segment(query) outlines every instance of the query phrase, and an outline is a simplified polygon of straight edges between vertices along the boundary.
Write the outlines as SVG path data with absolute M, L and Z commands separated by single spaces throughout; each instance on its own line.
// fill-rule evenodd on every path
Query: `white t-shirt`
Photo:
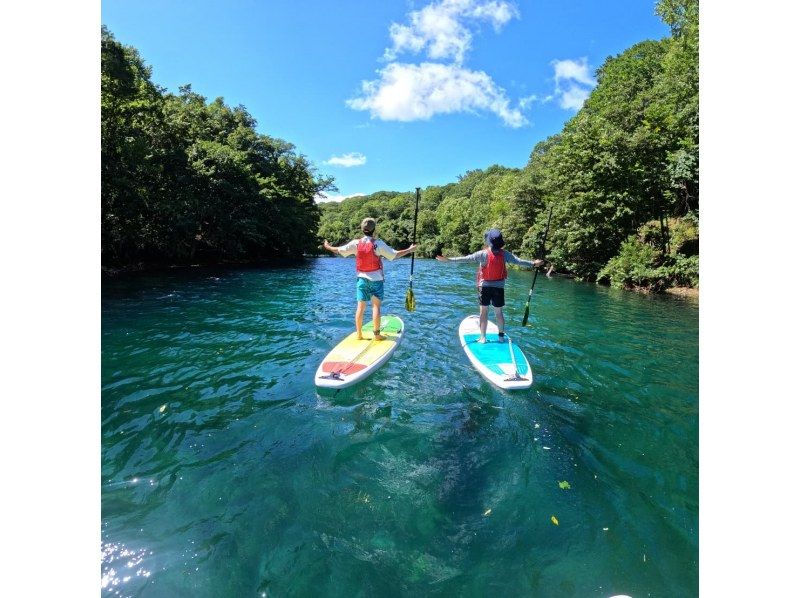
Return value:
M 376 254 L 391 261 L 397 257 L 397 251 L 390 247 L 383 241 L 379 239 L 372 239 L 372 237 L 365 236 L 361 239 L 355 239 L 342 246 L 337 248 L 339 254 L 346 257 L 356 254 L 358 243 L 364 239 L 369 239 L 374 241 Z M 370 272 L 358 272 L 357 275 L 371 281 L 384 281 L 383 270 L 382 269 Z

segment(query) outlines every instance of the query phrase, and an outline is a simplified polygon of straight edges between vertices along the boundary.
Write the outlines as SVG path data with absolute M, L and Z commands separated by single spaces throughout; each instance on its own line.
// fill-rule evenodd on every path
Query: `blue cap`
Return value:
M 487 245 L 491 246 L 491 248 L 496 250 L 502 248 L 505 243 L 501 231 L 494 228 L 489 230 L 485 234 L 485 241 Z

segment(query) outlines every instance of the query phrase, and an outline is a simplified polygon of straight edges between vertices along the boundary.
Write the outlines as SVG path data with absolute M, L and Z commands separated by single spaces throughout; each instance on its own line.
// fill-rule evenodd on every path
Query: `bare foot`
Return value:
M 375 333 L 373 339 L 377 341 L 386 340 L 387 337 L 378 333 L 376 335 Z
M 484 337 L 482 337 L 478 339 L 477 342 L 481 344 L 485 344 L 487 341 L 488 340 Z
M 359 334 L 357 337 L 357 340 L 366 340 L 363 336 Z

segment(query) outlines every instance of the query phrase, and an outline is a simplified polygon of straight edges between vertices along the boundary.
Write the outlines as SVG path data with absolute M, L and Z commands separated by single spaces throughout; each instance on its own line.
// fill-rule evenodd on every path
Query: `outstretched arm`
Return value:
M 412 252 L 414 252 L 417 247 L 417 245 L 415 244 L 411 244 L 408 248 L 401 250 L 397 250 L 396 255 L 396 257 L 402 257 Z
M 486 256 L 485 251 L 481 250 L 465 256 L 447 257 L 440 255 L 436 256 L 436 260 L 443 262 L 462 262 L 467 261 L 476 262 L 482 264 L 485 262 Z
M 526 260 L 519 258 L 512 253 L 508 251 L 505 252 L 506 262 L 522 266 L 526 266 L 532 269 L 540 266 L 544 264 L 545 260 L 540 259 L 536 259 L 532 261 Z
M 536 259 L 532 261 L 524 260 L 520 259 L 516 264 L 526 266 L 532 269 L 539 267 L 545 263 L 545 261 L 541 259 Z M 509 263 L 514 263 L 513 261 Z
M 324 240 L 323 247 L 327 250 L 337 254 L 338 256 L 339 252 L 339 251 L 338 247 L 330 245 L 327 240 Z

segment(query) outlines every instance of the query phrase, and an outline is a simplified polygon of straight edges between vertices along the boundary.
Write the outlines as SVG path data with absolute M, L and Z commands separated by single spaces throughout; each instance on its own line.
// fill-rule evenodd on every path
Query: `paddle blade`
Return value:
M 529 316 L 529 311 L 530 303 L 529 300 L 526 304 L 523 318 L 522 325 L 523 327 L 527 325 Z
M 405 302 L 405 306 L 407 311 L 411 312 L 415 311 L 416 303 L 414 294 L 412 289 L 410 287 L 406 293 Z

